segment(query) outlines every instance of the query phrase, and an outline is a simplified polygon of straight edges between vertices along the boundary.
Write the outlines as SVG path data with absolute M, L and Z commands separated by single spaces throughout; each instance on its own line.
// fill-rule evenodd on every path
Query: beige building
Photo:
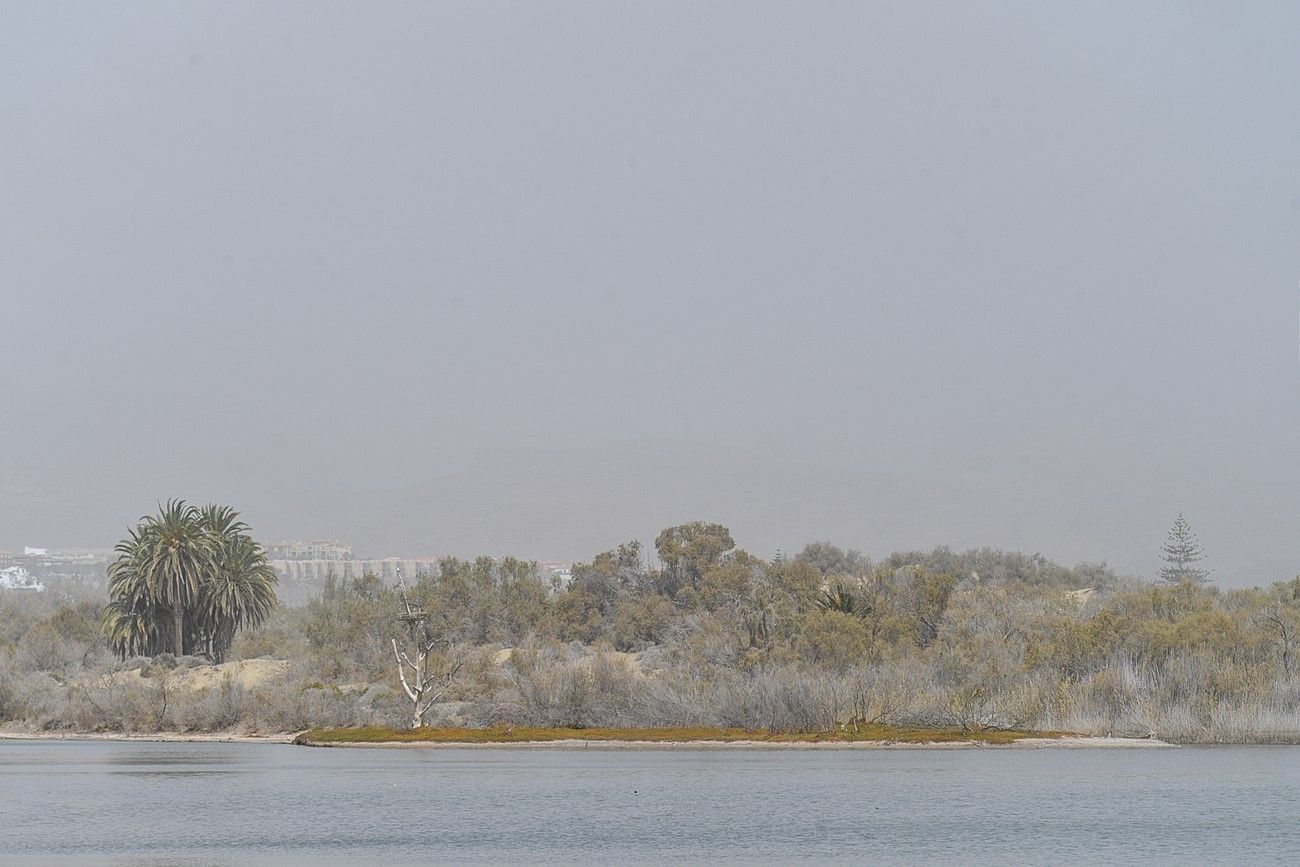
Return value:
M 284 581 L 320 585 L 330 576 L 346 580 L 360 577 L 366 574 L 373 574 L 388 583 L 395 583 L 399 574 L 405 579 L 413 581 L 422 574 L 434 574 L 437 570 L 438 558 L 403 558 L 392 557 L 379 559 L 340 559 L 336 558 L 302 559 L 271 559 L 270 565 Z
M 289 540 L 267 545 L 267 556 L 271 561 L 336 560 L 352 560 L 351 546 L 337 540 L 319 540 L 311 541 Z

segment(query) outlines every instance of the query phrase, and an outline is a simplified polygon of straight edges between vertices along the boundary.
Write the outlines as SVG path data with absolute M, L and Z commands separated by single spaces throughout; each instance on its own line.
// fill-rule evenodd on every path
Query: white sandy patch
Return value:
M 199 692 L 218 687 L 229 677 L 234 683 L 246 689 L 254 689 L 265 685 L 286 672 L 289 665 L 288 660 L 258 659 L 230 661 L 217 665 L 203 665 L 187 668 L 179 667 L 166 673 L 170 686 Z M 155 672 L 150 678 L 143 678 L 141 668 L 124 673 L 129 677 L 155 682 L 164 675 Z

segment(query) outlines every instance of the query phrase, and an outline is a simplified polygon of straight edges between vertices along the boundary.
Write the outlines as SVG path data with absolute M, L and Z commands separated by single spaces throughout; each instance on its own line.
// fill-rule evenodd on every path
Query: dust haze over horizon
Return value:
M 132 4 L 94 6 L 4 3 L 0 42 L 0 318 L 0 545 L 109 547 L 128 524 L 168 496 L 235 504 L 262 537 L 342 537 L 366 554 L 512 553 L 542 559 L 576 559 L 685 520 L 726 522 L 741 545 L 762 555 L 824 537 L 878 556 L 898 548 L 995 545 L 1149 576 L 1173 515 L 1187 513 L 1224 585 L 1282 580 L 1300 571 L 1297 316 L 1300 246 L 1300 9 L 1291 4 L 1046 7 L 1025 3 L 987 9 L 843 4 Z

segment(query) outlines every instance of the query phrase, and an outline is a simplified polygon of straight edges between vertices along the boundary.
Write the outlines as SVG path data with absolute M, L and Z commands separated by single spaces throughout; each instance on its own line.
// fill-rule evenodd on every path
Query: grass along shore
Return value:
M 472 728 L 428 727 L 412 730 L 374 726 L 350 728 L 319 728 L 306 731 L 294 738 L 296 744 L 314 746 L 450 745 L 454 746 L 576 744 L 680 745 L 831 746 L 1011 745 L 1020 742 L 1044 743 L 1059 740 L 1081 740 L 1066 733 L 1004 730 L 964 731 L 959 729 L 915 728 L 878 725 L 866 725 L 834 733 L 774 733 L 763 730 L 700 727 L 625 728 L 509 727 Z

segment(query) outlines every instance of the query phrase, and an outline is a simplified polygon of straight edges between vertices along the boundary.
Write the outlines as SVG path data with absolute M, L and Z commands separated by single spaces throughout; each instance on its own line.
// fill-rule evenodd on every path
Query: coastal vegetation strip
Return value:
M 1061 730 L 1147 743 L 1300 743 L 1300 577 L 1265 588 L 1219 589 L 1195 566 L 1202 554 L 1184 520 L 1172 529 L 1159 585 L 1119 577 L 1101 563 L 1065 567 L 1039 556 L 983 549 L 898 552 L 878 561 L 822 541 L 767 561 L 739 549 L 724 525 L 697 522 L 664 529 L 650 558 L 638 542 L 627 542 L 557 576 L 516 558 L 443 559 L 414 575 L 324 577 L 319 594 L 303 607 L 277 606 L 261 549 L 233 511 L 219 506 L 196 510 L 174 501 L 141 522 L 119 548 L 109 598 L 0 591 L 0 729 L 36 733 L 297 732 L 314 727 L 461 726 L 451 743 L 512 743 L 487 729 L 567 727 L 571 743 L 592 743 L 601 727 L 644 732 L 669 725 L 741 730 L 743 743 L 990 743 L 1013 730 Z M 862 719 L 896 727 L 886 732 L 861 732 Z M 1068 745 L 1072 737 L 1022 743 Z
M 872 724 L 836 732 L 775 732 L 737 728 L 681 727 L 628 728 L 514 727 L 495 726 L 488 728 L 446 727 L 423 727 L 415 729 L 400 729 L 377 726 L 311 729 L 297 736 L 294 742 L 303 745 L 397 744 L 485 744 L 540 743 L 567 741 L 646 743 L 779 743 L 787 744 L 848 743 L 933 744 L 947 743 L 1009 744 L 1028 739 L 1054 739 L 1064 737 L 1065 733 L 1012 730 L 965 731 L 958 729 L 901 727 Z

